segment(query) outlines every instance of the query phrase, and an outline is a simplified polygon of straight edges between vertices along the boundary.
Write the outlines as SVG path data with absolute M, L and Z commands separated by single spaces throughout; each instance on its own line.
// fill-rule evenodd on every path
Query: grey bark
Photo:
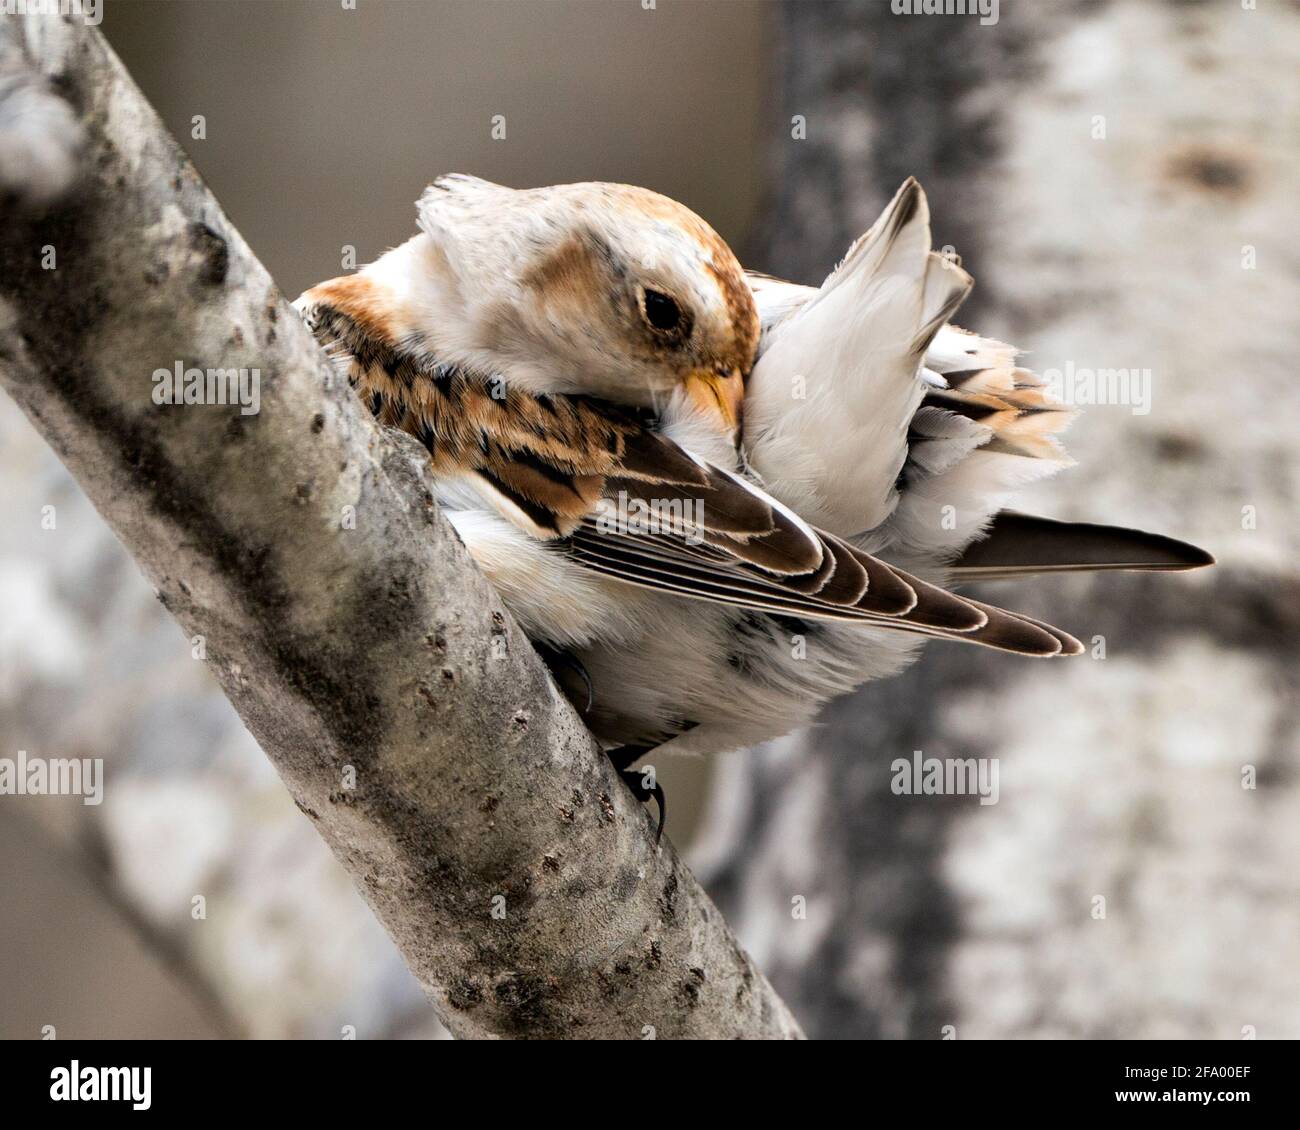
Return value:
M 1031 367 L 1134 366 L 1153 371 L 1151 413 L 1120 406 L 1085 407 L 1066 444 L 1080 463 L 1023 501 L 1034 512 L 1160 529 L 1209 546 L 1220 565 L 1197 576 L 1111 576 L 988 586 L 986 598 L 1050 619 L 1085 639 L 1090 655 L 1044 665 L 933 644 L 907 674 L 832 705 L 816 729 L 726 763 L 699 868 L 720 906 L 814 1037 L 1297 1037 L 1297 852 L 1296 537 L 1295 399 L 1289 395 L 1298 261 L 1285 229 L 1297 185 L 1295 84 L 1272 77 L 1300 39 L 1300 19 L 1281 8 L 1152 3 L 1004 4 L 996 27 L 962 16 L 894 16 L 888 3 L 784 4 L 774 36 L 783 51 L 780 118 L 807 117 L 807 141 L 779 141 L 773 154 L 776 195 L 751 258 L 758 267 L 818 282 L 908 173 L 928 190 L 937 245 L 955 244 L 977 285 L 958 322 L 1029 349 Z M 999 758 L 1002 798 L 988 807 L 969 796 L 905 797 L 891 792 L 892 759 L 931 756 Z M 807 919 L 791 921 L 790 898 L 806 899 Z
M 0 22 L 0 144 L 10 205 L 0 236 L 0 380 L 72 472 L 189 635 L 203 637 L 209 667 L 303 810 L 351 875 L 454 1034 L 467 1037 L 797 1037 L 799 1028 L 668 843 L 655 851 L 651 821 L 620 782 L 436 509 L 418 449 L 375 428 L 347 388 L 338 387 L 316 346 L 96 31 L 76 20 L 33 16 Z M 175 366 L 261 371 L 261 412 L 245 416 L 234 406 L 154 404 L 152 373 Z M 30 128 L 34 108 L 62 126 L 45 147 Z

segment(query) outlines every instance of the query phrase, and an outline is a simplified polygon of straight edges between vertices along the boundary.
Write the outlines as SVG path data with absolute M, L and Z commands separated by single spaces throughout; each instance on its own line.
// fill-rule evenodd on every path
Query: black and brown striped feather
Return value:
M 404 430 L 426 446 L 436 476 L 471 482 L 513 519 L 587 569 L 624 582 L 697 599 L 788 615 L 881 626 L 1039 655 L 1060 653 L 1072 638 L 1015 614 L 971 601 L 913 577 L 827 533 L 809 528 L 745 480 L 694 458 L 631 411 L 590 398 L 538 394 L 444 365 L 386 336 L 364 279 L 334 281 L 308 293 L 304 316 L 318 338 L 340 361 L 358 395 L 380 422 Z M 648 530 L 621 517 L 631 502 L 656 519 Z

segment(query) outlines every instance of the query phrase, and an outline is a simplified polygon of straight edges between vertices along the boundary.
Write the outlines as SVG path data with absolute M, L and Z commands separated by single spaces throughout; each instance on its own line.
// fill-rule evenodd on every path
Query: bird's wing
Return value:
M 843 261 L 817 290 L 762 276 L 749 276 L 762 326 L 759 357 L 747 383 L 744 407 L 744 443 L 751 466 L 772 491 L 811 519 L 845 537 L 881 526 L 898 504 L 898 479 L 908 456 L 909 426 L 928 388 L 922 378 L 923 359 L 932 339 L 970 290 L 972 280 L 955 262 L 931 251 L 928 204 L 919 183 L 907 180 L 870 230 L 852 246 Z
M 662 436 L 643 430 L 635 442 L 636 464 L 631 475 L 623 468 L 607 477 L 599 501 L 568 536 L 555 539 L 556 550 L 589 569 L 624 582 L 686 597 L 796 617 L 856 623 L 962 640 L 1030 655 L 1074 654 L 1081 649 L 1076 640 L 1055 629 L 998 608 L 959 597 L 900 570 L 807 523 L 753 483 L 698 459 Z M 681 458 L 692 462 L 698 473 L 690 482 Z
M 749 480 L 711 464 L 664 436 L 637 415 L 603 401 L 564 395 L 543 396 L 405 353 L 372 326 L 362 327 L 343 308 L 357 296 L 337 284 L 323 284 L 299 300 L 300 311 L 378 420 L 411 434 L 426 447 L 440 484 L 471 493 L 525 531 L 589 570 L 622 582 L 691 598 L 797 617 L 855 623 L 962 640 L 1029 655 L 1076 654 L 1082 647 L 1066 634 L 1010 612 L 957 596 L 900 570 L 813 526 Z
M 943 323 L 967 291 L 969 279 L 953 262 L 931 253 L 925 194 L 909 180 L 820 290 L 753 273 L 749 277 L 762 325 L 759 356 L 746 393 L 744 440 L 751 464 L 774 494 L 815 520 L 877 552 L 888 550 L 906 560 L 944 560 L 956 556 L 986 525 L 1015 489 L 1070 464 L 1056 438 L 1074 416 L 1036 374 L 1018 365 L 1014 348 Z M 796 381 L 802 396 L 791 395 Z
M 1018 364 L 1016 348 L 946 324 L 935 333 L 926 350 L 920 374 L 922 393 L 908 425 L 906 455 L 897 480 L 899 498 L 887 520 L 862 540 L 876 551 L 925 560 L 952 560 L 946 571 L 953 582 L 1017 579 L 1051 573 L 1107 571 L 1182 571 L 1213 564 L 1213 556 L 1196 546 L 1169 537 L 1121 527 L 1056 521 L 999 509 L 1014 489 L 1055 472 L 1070 463 L 1057 438 L 1074 416 L 1073 410 L 1054 399 L 1041 377 Z M 793 317 L 819 294 L 818 290 L 752 272 L 748 277 L 759 308 L 763 335 L 759 353 L 784 334 Z M 808 340 L 781 359 L 786 367 L 811 368 L 808 358 L 817 356 L 817 343 Z M 795 502 L 778 477 L 767 477 L 764 484 L 788 501 Z M 841 383 L 838 395 L 849 396 L 848 383 Z M 777 379 L 771 366 L 765 371 L 769 382 Z

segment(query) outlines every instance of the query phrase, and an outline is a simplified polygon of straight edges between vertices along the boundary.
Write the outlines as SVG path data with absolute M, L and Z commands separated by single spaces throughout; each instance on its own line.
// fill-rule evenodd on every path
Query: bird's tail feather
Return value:
M 997 515 L 983 538 L 973 543 L 949 569 L 953 581 L 1013 579 L 1051 573 L 1123 570 L 1146 571 L 1184 571 L 1214 564 L 1214 556 L 1193 545 L 1165 536 L 1123 527 L 1057 521 L 1007 510 Z

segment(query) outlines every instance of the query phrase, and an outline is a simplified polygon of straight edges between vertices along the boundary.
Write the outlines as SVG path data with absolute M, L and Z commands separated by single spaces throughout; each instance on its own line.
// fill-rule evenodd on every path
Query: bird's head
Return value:
M 465 176 L 442 177 L 420 198 L 420 225 L 433 244 L 429 251 L 452 299 L 442 307 L 458 325 L 450 333 L 452 350 L 469 363 L 490 368 L 534 391 L 588 394 L 635 407 L 655 408 L 680 389 L 704 412 L 719 413 L 733 430 L 738 424 L 745 379 L 755 360 L 759 329 L 757 312 L 740 264 L 722 239 L 691 210 L 657 193 L 631 186 L 591 183 L 516 191 Z

